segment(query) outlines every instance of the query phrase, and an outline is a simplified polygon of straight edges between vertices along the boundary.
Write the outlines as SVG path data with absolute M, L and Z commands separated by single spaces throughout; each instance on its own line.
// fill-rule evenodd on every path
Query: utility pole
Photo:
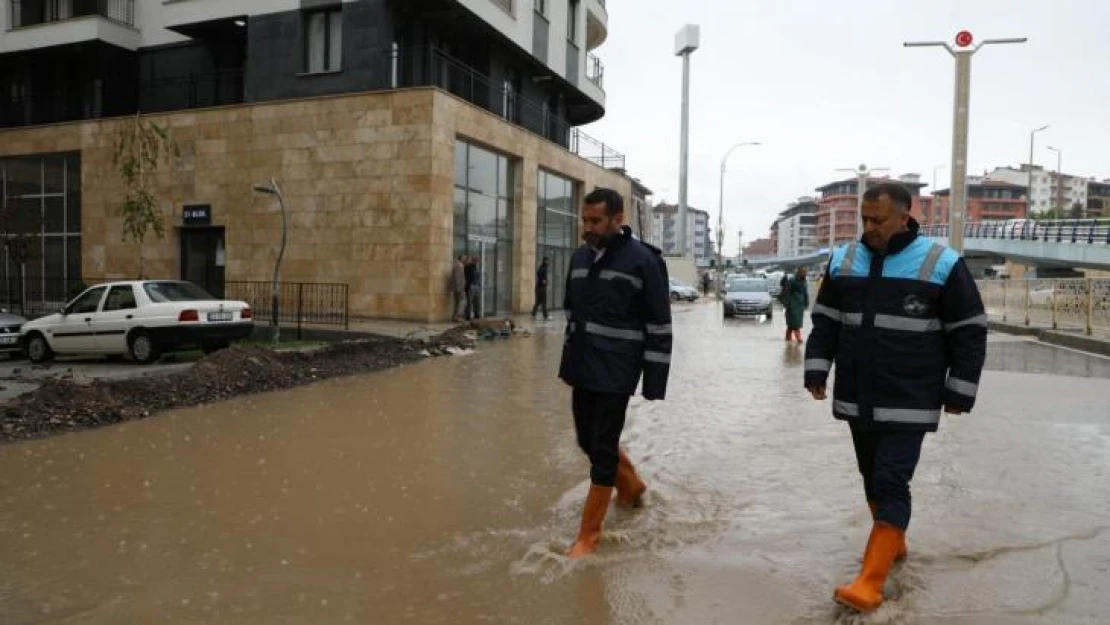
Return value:
M 1057 155 L 1057 168 L 1055 177 L 1056 185 L 1056 204 L 1057 218 L 1065 218 L 1063 202 L 1063 191 L 1062 160 L 1062 150 L 1056 148 L 1051 146 L 1046 146 L 1046 149 L 1053 152 Z
M 950 228 L 949 245 L 958 252 L 963 253 L 963 226 L 966 213 L 966 190 L 970 93 L 970 77 L 972 57 L 983 45 L 1021 43 L 1027 42 L 1027 38 L 988 39 L 972 47 L 974 39 L 970 31 L 964 30 L 957 33 L 955 39 L 956 49 L 944 41 L 922 42 L 905 42 L 903 47 L 943 47 L 954 57 L 956 66 L 950 198 Z
M 717 246 L 717 267 L 718 265 L 717 277 L 718 297 L 721 297 L 720 293 L 723 288 L 723 270 L 722 272 L 724 231 L 723 216 L 724 190 L 724 179 L 726 170 L 727 160 L 736 149 L 747 146 L 759 146 L 763 144 L 754 141 L 739 143 L 734 145 L 726 152 L 721 161 L 720 174 L 720 183 L 719 208 Z

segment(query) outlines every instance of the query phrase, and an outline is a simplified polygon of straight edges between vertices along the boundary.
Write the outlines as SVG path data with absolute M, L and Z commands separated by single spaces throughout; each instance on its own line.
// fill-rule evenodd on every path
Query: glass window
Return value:
M 173 281 L 165 282 L 151 282 L 143 284 L 143 289 L 151 300 L 156 303 L 199 301 L 208 301 L 217 299 L 198 286 L 190 282 Z
M 96 287 L 85 292 L 72 302 L 68 309 L 68 314 L 79 314 L 96 312 L 98 308 L 100 301 L 106 290 L 106 287 Z
M 115 286 L 110 289 L 103 308 L 104 312 L 135 309 L 137 306 L 134 291 L 132 285 L 123 285 L 121 286 Z
M 468 166 L 468 186 L 470 191 L 492 197 L 499 195 L 498 178 L 499 169 L 498 158 L 494 153 L 472 147 L 469 151 Z
M 65 233 L 65 196 L 51 196 L 44 198 L 44 221 L 42 231 L 45 233 Z
M 307 73 L 317 73 L 339 71 L 341 67 L 342 45 L 342 12 L 336 8 L 331 10 L 305 13 L 305 67 Z

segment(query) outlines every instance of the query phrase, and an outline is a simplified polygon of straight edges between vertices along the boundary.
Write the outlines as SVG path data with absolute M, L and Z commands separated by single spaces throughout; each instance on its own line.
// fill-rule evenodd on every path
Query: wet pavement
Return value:
M 573 442 L 568 389 L 555 379 L 562 329 L 557 316 L 533 337 L 484 344 L 477 353 L 186 411 L 90 432 L 0 447 L 0 623 L 122 624 L 127 623 L 508 623 L 535 624 L 888 623 L 1020 625 L 1036 623 L 1107 623 L 1110 610 L 1110 361 L 1011 337 L 992 337 L 989 365 L 973 415 L 947 418 L 938 434 L 928 438 L 914 483 L 915 515 L 909 534 L 910 560 L 892 574 L 887 605 L 870 617 L 851 616 L 830 602 L 831 588 L 853 578 L 866 537 L 868 516 L 845 427 L 800 389 L 802 350 L 782 342 L 781 314 L 772 324 L 722 319 L 714 304 L 676 306 L 674 370 L 666 403 L 632 402 L 624 442 L 650 488 L 644 510 L 610 512 L 600 554 L 573 564 L 560 555 L 575 534 L 588 468 Z

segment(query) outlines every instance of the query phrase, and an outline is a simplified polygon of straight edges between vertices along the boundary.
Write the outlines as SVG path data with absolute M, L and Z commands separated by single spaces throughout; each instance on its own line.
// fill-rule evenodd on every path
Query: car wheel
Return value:
M 679 300 L 679 295 L 676 293 L 672 292 L 670 295 L 670 300 L 673 302 L 678 302 Z
M 28 335 L 26 346 L 26 352 L 29 359 L 34 363 L 42 363 L 51 361 L 54 357 L 54 353 L 50 347 L 44 336 L 38 333 Z
M 158 360 L 161 355 L 159 349 L 152 336 L 147 332 L 143 330 L 136 330 L 130 335 L 128 343 L 129 347 L 129 354 L 134 361 L 140 364 L 149 364 Z
M 202 350 L 205 355 L 210 355 L 214 353 L 228 348 L 230 344 L 225 342 L 223 343 L 217 343 L 209 344 L 202 346 Z

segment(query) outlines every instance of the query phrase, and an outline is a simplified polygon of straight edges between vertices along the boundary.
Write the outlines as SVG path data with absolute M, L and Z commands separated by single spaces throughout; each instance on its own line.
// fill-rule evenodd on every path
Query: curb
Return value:
M 1053 330 L 1034 328 L 1002 322 L 989 321 L 989 330 L 1013 335 L 1034 337 L 1041 342 L 1048 344 L 1074 349 L 1092 354 L 1110 357 L 1110 341 L 1090 337 L 1083 334 L 1075 334 Z

